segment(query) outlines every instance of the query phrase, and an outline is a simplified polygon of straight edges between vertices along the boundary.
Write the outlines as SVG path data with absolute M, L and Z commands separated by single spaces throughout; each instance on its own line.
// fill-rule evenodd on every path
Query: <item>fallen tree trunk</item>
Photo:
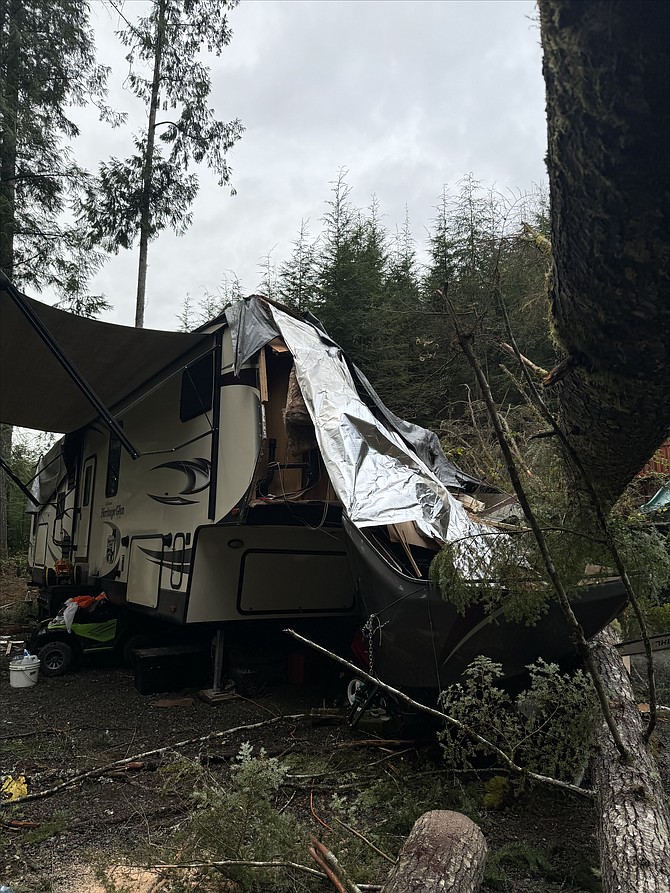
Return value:
M 426 813 L 418 819 L 400 852 L 398 860 L 382 889 L 382 893 L 441 893 L 447 889 L 451 893 L 477 893 L 482 881 L 487 848 L 484 836 L 478 826 L 464 815 L 451 811 L 434 810 Z
M 603 683 L 610 696 L 610 708 L 632 761 L 629 766 L 622 762 L 604 723 L 593 765 L 593 780 L 596 791 L 600 860 L 604 893 L 668 893 L 670 889 L 670 820 L 666 797 L 656 764 L 643 739 L 643 724 L 622 659 L 616 647 L 613 631 L 608 627 L 592 641 L 591 650 Z

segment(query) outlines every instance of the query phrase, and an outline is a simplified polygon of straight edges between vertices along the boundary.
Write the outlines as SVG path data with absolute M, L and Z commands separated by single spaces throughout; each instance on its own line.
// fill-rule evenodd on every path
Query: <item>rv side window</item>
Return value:
M 180 422 L 186 422 L 212 409 L 213 401 L 213 382 L 214 378 L 213 355 L 210 353 L 185 368 L 182 375 L 180 409 Z
M 89 464 L 86 469 L 83 488 L 82 505 L 84 507 L 88 506 L 90 502 L 91 492 L 92 472 L 92 468 Z
M 60 491 L 57 495 L 56 508 L 56 518 L 57 520 L 63 517 L 65 513 L 65 493 Z
M 119 439 L 113 435 L 110 435 L 110 441 L 107 468 L 105 496 L 109 498 L 116 496 L 118 491 L 121 454 L 121 443 Z

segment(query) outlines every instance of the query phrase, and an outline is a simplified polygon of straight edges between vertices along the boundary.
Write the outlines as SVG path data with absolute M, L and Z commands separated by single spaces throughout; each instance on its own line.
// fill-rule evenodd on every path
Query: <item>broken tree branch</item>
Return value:
M 283 720 L 291 722 L 309 719 L 309 714 L 302 713 L 275 717 L 271 719 L 244 725 L 221 731 L 212 732 L 206 735 L 176 742 L 119 760 L 113 762 L 102 767 L 98 767 L 77 775 L 60 784 L 46 790 L 29 794 L 15 799 L 13 803 L 25 802 L 44 798 L 57 793 L 85 780 L 103 775 L 111 770 L 148 757 L 191 745 L 228 737 L 238 732 L 255 729 L 275 724 Z
M 340 819 L 336 816 L 333 816 L 336 822 L 371 848 L 376 853 L 391 864 L 395 865 L 397 860 L 389 856 L 377 847 L 362 834 L 358 831 Z
M 533 533 L 547 574 L 572 632 L 581 657 L 592 679 L 603 715 L 622 760 L 627 763 L 631 762 L 631 757 L 622 740 L 611 713 L 609 702 L 582 628 L 574 613 L 561 579 L 554 564 L 545 536 L 531 506 L 524 488 L 495 404 L 488 381 L 472 348 L 472 335 L 462 332 L 453 306 L 447 298 L 444 288 L 445 301 L 458 342 L 474 372 L 488 410 L 505 462 L 509 476 L 527 522 Z
M 360 887 L 351 879 L 346 870 L 339 862 L 333 853 L 320 841 L 313 837 L 311 839 L 312 847 L 324 861 L 326 866 L 335 874 L 345 893 L 361 893 Z
M 399 690 L 381 681 L 345 659 L 297 633 L 288 627 L 284 632 L 297 640 L 323 654 L 379 688 L 415 710 L 434 717 L 461 731 L 472 740 L 477 742 L 502 759 L 506 767 L 516 773 L 543 784 L 547 784 L 590 799 L 593 795 L 593 791 L 529 770 L 516 764 L 504 751 L 457 719 L 437 709 L 428 707 L 413 699 Z
M 575 449 L 546 403 L 536 383 L 527 372 L 522 357 L 515 339 L 506 306 L 502 294 L 498 293 L 498 301 L 505 323 L 513 352 L 517 358 L 525 378 L 541 414 L 551 427 L 549 433 L 557 436 L 567 457 L 578 472 L 585 486 L 604 536 L 607 547 L 614 561 L 639 625 L 645 650 L 649 701 L 649 721 L 644 734 L 644 740 L 648 741 L 654 729 L 657 719 L 657 700 L 653 653 L 644 614 L 612 535 L 602 501 Z
M 549 374 L 547 370 L 539 366 L 523 355 L 517 353 L 512 345 L 502 341 L 500 347 L 508 353 L 520 359 L 521 363 L 528 369 L 535 373 L 539 377 L 543 379 Z

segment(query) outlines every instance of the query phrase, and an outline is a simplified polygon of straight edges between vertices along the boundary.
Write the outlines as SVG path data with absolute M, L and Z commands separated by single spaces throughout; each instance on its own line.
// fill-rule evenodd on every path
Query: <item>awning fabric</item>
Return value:
M 213 335 L 204 333 L 192 334 L 132 328 L 80 317 L 26 297 L 27 302 L 44 324 L 53 338 L 107 408 L 112 409 L 141 387 L 167 377 L 176 361 L 192 353 L 194 357 L 206 351 L 213 343 Z M 0 419 L 3 423 L 53 432 L 70 433 L 92 421 L 98 415 L 6 291 L 0 293 Z

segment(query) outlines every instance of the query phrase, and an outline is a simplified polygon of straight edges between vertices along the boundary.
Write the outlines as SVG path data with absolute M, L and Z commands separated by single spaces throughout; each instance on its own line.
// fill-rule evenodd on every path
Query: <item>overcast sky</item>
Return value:
M 546 132 L 541 57 L 534 4 L 523 0 L 245 0 L 230 14 L 234 37 L 220 58 L 211 58 L 214 109 L 222 120 L 240 118 L 247 130 L 230 155 L 236 197 L 217 185 L 204 169 L 200 171 L 201 192 L 194 206 L 194 223 L 184 238 L 165 233 L 149 246 L 146 327 L 174 329 L 186 292 L 196 302 L 234 270 L 247 294 L 259 288 L 262 260 L 270 251 L 277 266 L 289 255 L 303 218 L 309 219 L 312 235 L 319 233 L 330 186 L 341 168 L 347 168 L 353 203 L 364 208 L 376 193 L 388 229 L 402 225 L 407 205 L 414 236 L 421 246 L 444 183 L 454 186 L 460 177 L 471 172 L 488 185 L 525 190 L 545 181 Z M 146 119 L 146 113 L 122 87 L 128 65 L 113 33 L 119 23 L 101 2 L 92 2 L 92 18 L 100 60 L 112 66 L 111 103 L 130 112 L 130 125 L 112 132 L 86 113 L 79 117 L 83 133 L 74 147 L 81 163 L 92 168 L 110 155 L 124 157 L 131 152 L 131 135 Z M 104 292 L 115 308 L 103 319 L 133 325 L 137 250 L 111 257 L 93 287 Z M 126 0 L 124 11 L 130 20 L 145 6 L 140 0 Z

